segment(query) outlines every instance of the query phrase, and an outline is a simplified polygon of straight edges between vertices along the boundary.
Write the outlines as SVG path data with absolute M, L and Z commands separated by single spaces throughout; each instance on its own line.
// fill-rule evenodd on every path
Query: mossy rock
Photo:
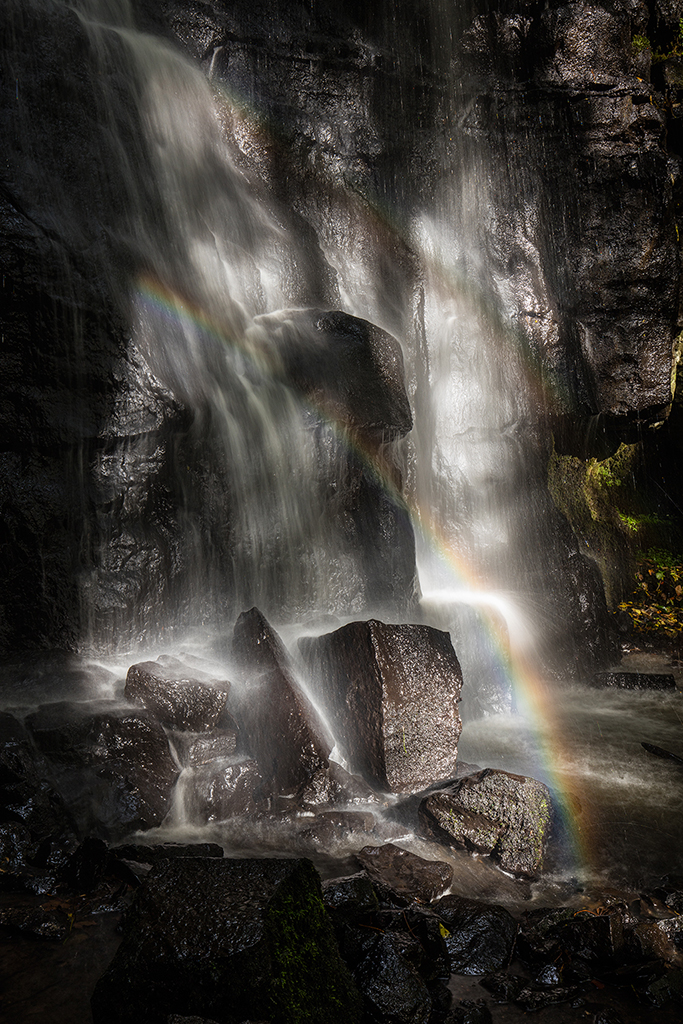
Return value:
M 124 939 L 110 967 L 97 984 L 92 1000 L 94 1024 L 165 1024 L 170 1013 L 205 1016 L 222 1024 L 235 1024 L 246 1019 L 267 1020 L 274 1024 L 353 1024 L 360 1019 L 361 998 L 340 955 L 323 903 L 319 877 L 311 862 L 303 859 L 265 860 L 222 860 L 195 858 L 157 863 L 138 893 L 126 919 Z

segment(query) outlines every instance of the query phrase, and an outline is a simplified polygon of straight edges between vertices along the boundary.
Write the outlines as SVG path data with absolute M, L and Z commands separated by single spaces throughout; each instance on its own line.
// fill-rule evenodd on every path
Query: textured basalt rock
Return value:
M 169 1013 L 198 1014 L 232 1024 L 250 1018 L 286 1024 L 294 1020 L 314 1024 L 349 1023 L 360 1019 L 360 999 L 336 946 L 332 928 L 322 904 L 320 882 L 311 862 L 299 860 L 218 860 L 197 858 L 163 861 L 154 867 L 127 915 L 123 942 L 107 972 L 98 982 L 92 1000 L 94 1024 L 132 1024 L 142 1016 L 151 1024 L 166 1024 Z M 188 913 L 193 921 L 188 929 Z
M 107 838 L 121 837 L 136 829 L 145 829 L 160 824 L 169 809 L 172 789 L 179 772 L 171 756 L 166 736 L 160 724 L 142 714 L 130 713 L 116 706 L 98 708 L 64 702 L 47 706 L 29 716 L 27 722 L 32 736 L 39 749 L 52 765 L 57 788 L 83 833 L 91 831 Z
M 239 734 L 236 726 L 232 729 L 223 724 L 221 729 L 210 730 L 197 733 L 184 731 L 169 733 L 169 742 L 176 758 L 182 768 L 198 766 L 217 759 L 224 759 L 234 756 L 238 748 Z
M 354 969 L 354 978 L 371 1012 L 381 1019 L 395 1021 L 399 1024 L 427 1024 L 432 1006 L 430 995 L 426 985 L 410 962 L 410 943 L 401 943 L 398 936 L 386 934 L 379 937 L 370 953 Z
M 435 779 L 454 775 L 461 724 L 457 706 L 462 685 L 461 669 L 447 633 L 421 625 L 393 625 L 374 621 L 349 623 L 333 633 L 314 638 L 302 638 L 298 644 L 308 668 L 311 687 L 328 710 L 336 741 L 355 771 L 366 776 L 373 784 L 398 792 L 422 789 Z
M 186 665 L 178 659 L 163 656 L 155 662 L 146 662 L 135 664 L 128 669 L 124 694 L 127 699 L 146 708 L 165 726 L 172 729 L 200 732 L 210 729 L 218 723 L 225 711 L 229 693 L 229 683 L 209 681 L 205 673 Z
M 507 966 L 511 958 L 518 926 L 513 917 L 504 907 L 454 895 L 446 895 L 433 905 L 433 910 L 445 922 L 448 933 L 444 937 L 450 962 L 450 969 L 454 974 L 483 975 L 497 971 Z
M 365 847 L 355 855 L 363 867 L 371 878 L 387 886 L 400 895 L 408 895 L 419 901 L 430 902 L 442 893 L 449 885 L 453 876 L 453 868 L 445 862 L 424 859 L 391 843 L 376 847 Z
M 450 784 L 447 788 L 432 793 L 421 802 L 419 813 L 421 823 L 428 833 L 457 846 L 493 856 L 504 869 L 516 875 L 534 877 L 542 867 L 552 819 L 552 809 L 550 793 L 546 786 L 534 779 L 513 774 L 497 769 L 485 769 L 480 772 Z
M 265 809 L 268 795 L 258 764 L 252 760 L 223 764 L 219 761 L 211 761 L 188 771 L 179 782 L 186 794 L 183 811 L 192 822 L 202 824 L 218 821 L 224 821 L 234 816 L 254 814 Z

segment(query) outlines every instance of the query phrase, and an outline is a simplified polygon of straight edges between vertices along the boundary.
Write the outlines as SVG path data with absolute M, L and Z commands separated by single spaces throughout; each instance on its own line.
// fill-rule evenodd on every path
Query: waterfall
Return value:
M 114 325 L 104 366 L 90 370 L 88 327 L 74 331 L 74 373 L 98 372 L 97 389 L 119 382 L 112 398 L 85 411 L 72 446 L 81 482 L 77 559 L 81 631 L 97 649 L 194 623 L 221 624 L 251 603 L 290 624 L 315 614 L 415 616 L 434 612 L 454 632 L 474 679 L 499 670 L 506 634 L 519 622 L 518 647 L 533 637 L 542 671 L 579 674 L 590 667 L 600 630 L 600 586 L 548 496 L 546 485 L 548 380 L 541 371 L 535 334 L 549 304 L 537 204 L 519 195 L 538 186 L 523 159 L 490 147 L 507 129 L 485 122 L 479 84 L 454 57 L 475 11 L 466 5 L 449 14 L 435 1 L 415 24 L 390 3 L 360 31 L 339 18 L 330 31 L 351 40 L 337 72 L 345 102 L 325 98 L 333 84 L 323 59 L 300 66 L 301 82 L 280 81 L 246 31 L 230 47 L 208 38 L 197 61 L 154 30 L 154 14 L 125 0 L 51 0 L 44 9 L 78 39 L 80 80 L 70 87 L 89 99 L 94 137 L 72 166 L 29 165 L 33 195 L 50 186 L 43 219 L 94 291 L 103 294 Z M 320 342 L 316 325 L 287 310 L 339 310 L 399 339 L 414 425 L 354 433 L 319 398 L 319 384 L 302 397 L 287 376 L 285 345 L 299 345 L 304 361 Z M 416 539 L 423 612 L 417 611 L 412 533 Z M 32 114 L 30 91 L 17 108 L 25 130 Z M 280 30 L 305 37 L 308 18 Z M 235 13 L 260 27 L 261 11 Z M 13 14 L 18 32 L 28 13 Z
M 550 680 L 581 680 L 610 659 L 608 619 L 599 573 L 550 499 L 546 481 L 553 415 L 597 412 L 599 380 L 592 380 L 569 256 L 579 203 L 566 156 L 573 143 L 566 107 L 514 79 L 528 22 L 521 16 L 493 17 L 485 0 L 454 6 L 431 0 L 416 12 L 390 0 L 369 11 L 352 2 L 326 14 L 323 33 L 312 3 L 285 13 L 260 1 L 218 5 L 211 18 L 170 2 L 115 0 L 7 0 L 5 17 L 15 40 L 4 79 L 15 87 L 5 114 L 11 146 L 0 188 L 8 267 L 8 318 L 23 316 L 10 358 L 14 445 L 0 460 L 14 517 L 4 549 L 16 598 L 0 610 L 0 642 L 116 653 L 148 648 L 174 650 L 197 627 L 202 655 L 215 643 L 220 657 L 236 615 L 256 604 L 288 640 L 360 618 L 427 623 L 449 630 L 464 670 L 464 722 L 530 702 L 532 719 L 553 700 Z M 554 735 L 547 731 L 528 756 L 491 749 L 485 723 L 464 736 L 474 757 L 542 775 Z M 477 67 L 486 34 L 500 67 Z M 566 721 L 578 719 L 577 692 L 566 700 Z M 579 771 L 567 756 L 564 778 Z

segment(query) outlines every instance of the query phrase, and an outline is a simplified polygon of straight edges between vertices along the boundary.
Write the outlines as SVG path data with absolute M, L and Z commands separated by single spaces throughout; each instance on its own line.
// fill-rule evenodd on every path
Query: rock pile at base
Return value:
M 92 1002 L 94 1024 L 166 1024 L 171 1021 L 229 1024 L 490 1024 L 490 1003 L 509 1002 L 526 1013 L 570 1002 L 578 1021 L 600 1009 L 593 996 L 609 994 L 609 1006 L 632 1005 L 627 1019 L 645 1019 L 660 1010 L 659 1022 L 674 1022 L 683 1007 L 682 892 L 671 880 L 634 898 L 612 892 L 564 907 L 540 908 L 513 914 L 505 907 L 455 894 L 441 895 L 451 869 L 394 847 L 382 856 L 364 850 L 357 863 L 368 862 L 372 869 L 320 882 L 311 862 L 304 860 L 225 860 L 220 846 L 130 845 L 109 849 L 103 841 L 88 839 L 63 856 L 62 868 L 54 868 L 48 889 L 30 889 L 32 851 L 20 829 L 1 826 L 0 851 L 4 863 L 0 926 L 44 941 L 86 941 L 97 932 L 88 927 L 104 913 L 123 914 L 123 943 L 96 987 Z M 448 980 L 452 974 L 480 980 L 482 999 L 453 1005 Z

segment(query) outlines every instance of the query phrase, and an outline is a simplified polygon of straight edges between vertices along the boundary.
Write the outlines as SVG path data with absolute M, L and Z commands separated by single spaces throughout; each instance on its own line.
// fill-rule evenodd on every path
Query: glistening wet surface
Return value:
M 683 844 L 683 766 L 647 751 L 642 743 L 648 743 L 679 756 L 683 755 L 683 695 L 679 689 L 667 691 L 637 691 L 574 686 L 553 690 L 544 721 L 527 709 L 526 714 L 492 717 L 464 725 L 458 757 L 543 779 L 564 803 L 565 870 L 586 883 L 620 884 L 653 883 L 664 874 L 680 870 Z

